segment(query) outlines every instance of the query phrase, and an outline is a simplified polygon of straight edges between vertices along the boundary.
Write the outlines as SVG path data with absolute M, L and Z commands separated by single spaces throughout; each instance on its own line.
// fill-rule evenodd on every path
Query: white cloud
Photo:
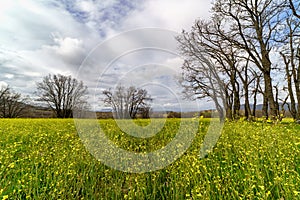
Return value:
M 5 78 L 10 79 L 14 78 L 14 75 L 12 74 L 5 74 L 4 77 L 7 77 Z
M 95 14 L 96 10 L 96 8 L 93 1 L 88 1 L 84 0 L 86 1 L 76 1 L 76 3 L 75 4 L 77 8 L 83 12 L 86 12 L 91 14 L 91 15 Z
M 2 66 L 0 69 L 1 74 L 5 73 L 14 75 L 14 79 L 3 75 L 0 78 L 7 82 L 18 90 L 25 86 L 23 82 L 27 79 L 26 83 L 33 82 L 31 85 L 35 86 L 34 82 L 41 78 L 49 73 L 63 73 L 74 74 L 73 71 L 77 69 L 84 58 L 86 53 L 93 47 L 95 43 L 101 41 L 97 31 L 90 28 L 84 24 L 80 23 L 74 19 L 70 13 L 60 7 L 48 6 L 49 1 L 38 2 L 29 0 L 25 3 L 22 1 L 16 1 L 2 0 L 1 6 L 7 2 L 6 10 L 0 14 L 0 62 Z M 36 88 L 22 88 L 31 93 Z
M 190 28 L 195 20 L 200 17 L 204 18 L 208 18 L 209 14 L 210 4 L 210 0 L 160 0 L 148 0 L 143 4 L 143 8 L 133 11 L 126 19 L 123 25 L 124 29 L 130 28 L 145 27 L 157 27 L 169 29 L 180 32 L 183 29 L 190 29 Z
M 49 48 L 54 50 L 57 54 L 64 56 L 72 56 L 70 55 L 74 53 L 72 52 L 82 51 L 83 47 L 82 49 L 83 44 L 82 40 L 74 38 L 72 38 L 68 37 L 64 38 L 54 36 L 54 40 L 57 45 L 51 46 Z
M 6 82 L 2 81 L 0 81 L 0 89 L 3 88 L 7 87 L 8 85 Z
M 64 62 L 60 64 L 62 65 L 67 65 L 66 67 L 78 68 L 83 60 L 85 56 L 87 53 L 87 49 L 85 49 L 83 40 L 82 40 L 78 38 L 65 37 L 61 37 L 60 35 L 53 34 L 53 38 L 54 44 L 52 45 L 44 45 L 39 51 L 40 53 L 45 55 L 47 58 L 47 56 L 51 56 L 59 61 L 63 61 Z
M 0 0 L 0 83 L 7 83 L 19 92 L 32 93 L 35 89 L 35 82 L 40 81 L 42 77 L 50 73 L 60 73 L 75 76 L 80 65 L 93 48 L 106 39 L 132 29 L 144 27 L 155 27 L 174 30 L 180 33 L 181 29 L 189 29 L 197 17 L 208 17 L 209 0 L 147 0 L 143 1 L 131 0 L 68 0 L 61 1 L 53 0 L 36 1 L 32 0 L 22 1 L 14 0 Z M 174 83 L 172 79 L 181 66 L 182 60 L 176 56 L 176 52 L 168 53 L 143 51 L 127 55 L 119 59 L 115 66 L 104 74 L 107 84 L 115 84 L 122 75 L 130 79 L 132 83 L 144 81 L 152 77 L 154 81 L 169 85 Z M 164 36 L 159 31 L 155 34 L 149 35 L 152 39 L 146 34 L 127 36 L 115 41 L 112 45 L 104 46 L 91 58 L 80 76 L 91 88 L 95 87 L 97 79 L 112 60 L 127 47 L 150 47 L 155 40 L 155 45 L 170 43 L 173 47 L 175 43 L 166 41 Z M 144 72 L 141 67 L 136 72 L 131 68 L 143 65 L 148 66 Z M 152 94 L 159 94 L 157 87 Z M 154 67 L 150 67 L 150 63 L 159 64 Z M 171 99 L 164 99 L 165 103 Z M 170 68 L 158 67 L 159 65 Z M 173 90 L 179 91 L 178 88 Z

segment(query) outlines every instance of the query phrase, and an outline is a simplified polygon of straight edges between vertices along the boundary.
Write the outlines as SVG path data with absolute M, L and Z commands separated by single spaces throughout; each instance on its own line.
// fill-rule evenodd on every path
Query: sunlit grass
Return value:
M 191 147 L 182 157 L 166 168 L 155 172 L 140 174 L 132 174 L 118 171 L 105 166 L 90 155 L 86 150 L 78 136 L 72 119 L 14 119 L 10 120 L 0 119 L 0 199 L 77 199 L 281 199 L 300 199 L 300 126 L 286 119 L 283 123 L 273 124 L 262 121 L 253 123 L 241 121 L 237 122 L 226 122 L 221 136 L 212 153 L 205 158 L 199 160 L 199 153 L 204 136 L 210 120 L 204 119 L 200 121 L 198 133 Z M 173 138 L 178 128 L 179 119 L 168 119 L 163 130 L 155 136 L 145 140 L 131 137 L 127 135 L 118 128 L 113 120 L 103 120 L 99 122 L 106 131 L 106 135 L 119 146 L 130 151 L 147 152 L 163 147 Z M 150 122 L 137 121 L 136 124 L 146 125 Z

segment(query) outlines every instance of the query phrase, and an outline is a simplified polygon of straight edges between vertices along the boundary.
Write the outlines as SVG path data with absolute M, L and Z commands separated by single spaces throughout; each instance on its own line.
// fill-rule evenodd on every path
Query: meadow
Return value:
M 209 120 L 201 119 L 199 126 L 199 130 L 189 149 L 180 158 L 170 165 L 158 171 L 143 173 L 127 173 L 110 168 L 95 159 L 86 149 L 77 133 L 73 119 L 0 119 L 0 200 L 11 199 L 300 199 L 300 125 L 290 122 L 284 122 L 276 124 L 264 122 L 248 122 L 244 121 L 232 122 L 226 122 L 221 136 L 213 151 L 204 158 L 199 159 L 199 151 L 209 124 Z M 114 120 L 100 120 L 100 124 L 108 129 L 107 136 L 119 146 L 130 151 L 143 152 L 153 151 L 166 145 L 175 135 L 180 119 L 168 119 L 162 131 L 155 136 L 145 139 L 135 139 L 120 131 Z M 142 126 L 147 125 L 147 120 L 139 120 L 135 122 Z

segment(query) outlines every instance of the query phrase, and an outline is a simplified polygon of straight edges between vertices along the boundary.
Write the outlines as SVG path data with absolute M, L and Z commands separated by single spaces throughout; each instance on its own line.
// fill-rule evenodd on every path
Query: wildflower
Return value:
M 16 165 L 12 162 L 13 163 L 10 163 L 8 167 L 10 168 L 14 168 L 15 166 Z
M 300 193 L 300 191 L 293 191 L 294 195 L 299 195 Z
M 9 196 L 8 195 L 4 195 L 2 199 L 3 200 L 7 200 Z

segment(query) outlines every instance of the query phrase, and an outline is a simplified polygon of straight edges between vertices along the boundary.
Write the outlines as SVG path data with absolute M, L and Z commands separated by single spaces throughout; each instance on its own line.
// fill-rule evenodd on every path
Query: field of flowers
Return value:
M 9 199 L 300 199 L 300 125 L 284 122 L 276 125 L 264 122 L 251 123 L 242 121 L 238 122 L 227 122 L 224 127 L 223 132 L 212 153 L 203 159 L 199 159 L 199 152 L 205 134 L 209 125 L 209 121 L 201 120 L 199 131 L 190 148 L 182 157 L 166 168 L 153 172 L 137 174 L 118 171 L 105 166 L 98 161 L 86 150 L 79 137 L 72 119 L 0 119 L 0 200 Z M 108 129 L 107 136 L 120 146 L 135 151 L 151 151 L 165 145 L 174 137 L 179 121 L 178 119 L 169 119 L 161 133 L 154 137 L 146 139 L 133 141 L 130 137 L 120 131 L 113 120 L 103 120 L 99 122 Z M 142 125 L 148 121 L 137 121 Z

